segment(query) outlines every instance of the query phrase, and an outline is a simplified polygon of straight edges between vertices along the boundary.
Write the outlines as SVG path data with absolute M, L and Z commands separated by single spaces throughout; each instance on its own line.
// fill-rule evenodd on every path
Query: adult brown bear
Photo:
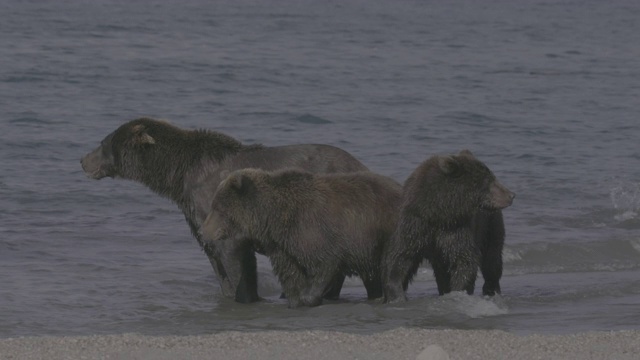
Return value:
M 215 249 L 209 244 L 203 244 L 198 231 L 211 209 L 211 202 L 217 186 L 230 172 L 248 167 L 269 170 L 284 168 L 299 168 L 314 173 L 330 173 L 366 171 L 366 167 L 344 150 L 329 145 L 309 144 L 270 147 L 259 145 L 245 145 L 233 138 L 218 132 L 203 130 L 183 130 L 166 122 L 147 118 L 140 118 L 124 124 L 103 139 L 100 146 L 82 158 L 81 165 L 89 178 L 100 179 L 107 177 L 128 179 L 142 183 L 158 194 L 173 200 L 183 212 L 192 232 L 208 257 L 220 282 L 223 294 L 240 302 L 258 301 L 256 263 L 255 252 L 247 250 L 243 255 L 247 270 L 237 286 L 230 284 L 225 271 L 218 260 Z M 343 277 L 334 280 L 335 287 L 328 296 L 337 297 L 343 282 Z
M 383 259 L 385 302 L 406 301 L 405 292 L 420 263 L 425 257 L 432 265 L 439 293 L 444 294 L 453 291 L 465 291 L 472 295 L 479 267 L 484 278 L 483 295 L 493 295 L 501 291 L 499 283 L 502 273 L 502 251 L 505 237 L 502 209 L 511 205 L 515 194 L 499 183 L 492 172 L 467 149 L 456 155 L 444 156 L 434 156 L 422 163 L 405 182 L 403 189 L 403 197 L 397 228 Z
M 369 300 L 383 296 L 380 263 L 383 250 L 396 226 L 399 206 L 402 196 L 402 187 L 392 179 L 369 172 L 359 172 L 344 174 L 313 174 L 295 169 L 289 169 L 271 172 L 255 169 L 243 169 L 233 173 L 220 184 L 212 203 L 212 210 L 201 228 L 203 241 L 207 244 L 212 243 L 219 252 L 222 263 L 233 284 L 239 281 L 244 270 L 242 255 L 246 248 L 261 248 L 269 258 L 282 286 L 290 307 L 320 305 L 327 290 L 331 288 L 333 279 L 340 276 L 356 274 L 363 280 Z

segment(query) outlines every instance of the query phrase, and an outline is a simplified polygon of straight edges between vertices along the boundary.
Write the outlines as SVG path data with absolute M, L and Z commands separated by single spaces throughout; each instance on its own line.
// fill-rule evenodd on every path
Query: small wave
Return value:
M 48 124 L 51 122 L 46 121 L 46 120 L 35 117 L 27 116 L 23 117 L 20 117 L 8 120 L 10 124 Z
M 14 83 L 37 82 L 42 82 L 47 81 L 47 77 L 46 76 L 31 74 L 26 74 L 24 75 L 13 75 L 5 77 L 1 79 L 0 78 L 0 82 Z
M 308 114 L 302 114 L 304 115 L 296 116 L 294 119 L 295 121 L 308 124 L 313 124 L 317 125 L 330 124 L 333 122 L 331 121 L 314 115 Z
M 457 123 L 474 127 L 485 127 L 489 125 L 502 124 L 507 124 L 509 121 L 502 119 L 489 115 L 482 114 L 473 112 L 463 111 L 455 111 L 453 112 L 449 112 L 436 116 L 436 118 L 441 119 L 453 120 Z
M 64 124 L 68 122 L 64 121 L 58 121 L 49 119 L 45 119 L 35 116 L 21 116 L 9 120 L 8 123 L 19 126 L 38 126 L 47 125 Z

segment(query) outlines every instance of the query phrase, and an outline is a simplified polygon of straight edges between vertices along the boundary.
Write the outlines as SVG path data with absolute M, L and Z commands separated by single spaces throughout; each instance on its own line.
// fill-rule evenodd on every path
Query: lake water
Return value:
M 0 337 L 121 333 L 200 335 L 225 330 L 328 329 L 367 333 L 402 327 L 473 329 L 501 329 L 518 333 L 559 333 L 640 328 L 640 49 L 640 1 L 364 1 L 117 1 L 6 1 L 0 2 L 0 305 Z M 267 301 L 246 306 L 223 298 L 211 268 L 176 206 L 138 183 L 122 180 L 90 180 L 84 176 L 78 160 L 121 124 L 139 116 L 161 117 L 183 128 L 205 128 L 223 132 L 249 144 L 327 143 L 346 149 L 373 170 L 402 182 L 420 162 L 432 155 L 470 149 L 518 196 L 504 212 L 507 233 L 502 297 L 488 298 L 455 294 L 439 297 L 430 268 L 423 268 L 409 290 L 410 302 L 399 306 L 368 302 L 359 278 L 347 280 L 341 301 L 309 309 L 288 309 L 266 258 L 260 257 L 260 293 Z

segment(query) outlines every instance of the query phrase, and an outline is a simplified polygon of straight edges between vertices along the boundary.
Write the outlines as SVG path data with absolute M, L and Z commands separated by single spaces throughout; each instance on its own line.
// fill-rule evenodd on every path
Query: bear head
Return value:
M 411 194 L 418 194 L 418 201 L 424 204 L 431 204 L 446 216 L 451 216 L 455 214 L 472 214 L 478 209 L 493 211 L 505 208 L 512 204 L 515 194 L 502 185 L 486 165 L 480 161 L 468 150 L 464 150 L 457 154 L 433 156 L 422 164 L 408 181 L 405 192 Z
M 104 138 L 99 146 L 91 152 L 87 154 L 80 160 L 84 171 L 87 176 L 93 179 L 100 179 L 106 177 L 120 177 L 132 179 L 137 179 L 139 170 L 137 165 L 142 162 L 136 160 L 141 155 L 148 151 L 151 147 L 155 145 L 156 141 L 150 132 L 155 131 L 160 127 L 167 127 L 172 125 L 151 119 L 145 118 L 140 118 L 124 124 Z
M 201 228 L 201 233 L 210 241 L 215 241 L 222 238 L 235 237 L 250 237 L 251 229 L 258 226 L 259 221 L 257 213 L 266 209 L 260 208 L 260 184 L 266 176 L 265 171 L 249 168 L 233 172 L 219 184 L 212 201 L 211 211 Z
M 310 189 L 314 178 L 312 174 L 302 170 L 290 168 L 271 172 L 253 168 L 248 168 L 234 171 L 218 185 L 211 206 L 211 211 L 201 231 L 212 241 L 225 237 L 261 238 L 266 234 L 272 234 L 295 223 L 295 219 L 308 201 L 311 193 Z

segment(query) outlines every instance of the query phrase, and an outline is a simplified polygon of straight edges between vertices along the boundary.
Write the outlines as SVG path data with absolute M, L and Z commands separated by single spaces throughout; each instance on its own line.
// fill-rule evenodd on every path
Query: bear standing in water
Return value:
M 246 266 L 241 281 L 232 285 L 211 244 L 204 244 L 199 236 L 199 229 L 210 211 L 214 192 L 220 182 L 232 171 L 248 167 L 272 170 L 288 167 L 300 168 L 313 173 L 336 173 L 368 170 L 365 166 L 347 152 L 332 146 L 311 144 L 268 147 L 260 145 L 244 145 L 233 138 L 217 132 L 200 130 L 183 130 L 168 123 L 147 118 L 141 118 L 126 123 L 104 138 L 100 146 L 80 159 L 83 169 L 89 178 L 100 179 L 107 177 L 128 179 L 142 183 L 158 194 L 174 201 L 183 212 L 192 232 L 208 257 L 220 282 L 223 294 L 240 302 L 258 301 L 256 260 L 254 251 L 243 253 Z M 344 280 L 343 276 L 334 280 L 334 286 L 329 296 L 337 297 Z
M 391 179 L 368 172 L 344 174 L 316 175 L 297 170 L 285 170 L 270 172 L 254 169 L 245 169 L 233 173 L 220 184 L 212 203 L 212 210 L 202 227 L 202 237 L 205 242 L 213 244 L 232 283 L 237 282 L 244 271 L 242 255 L 248 249 L 259 249 L 268 256 L 279 279 L 289 303 L 289 307 L 320 305 L 332 279 L 340 276 L 356 274 L 360 276 L 366 288 L 369 300 L 383 296 L 380 264 L 383 248 L 395 229 L 402 190 L 400 185 Z
M 422 260 L 426 258 L 432 265 L 440 295 L 454 291 L 465 291 L 472 295 L 479 266 L 484 278 L 483 295 L 493 295 L 501 292 L 499 283 L 502 273 L 502 253 L 505 232 L 501 210 L 511 205 L 515 195 L 497 181 L 493 173 L 468 150 L 463 150 L 457 155 L 432 157 L 421 164 L 405 182 L 398 226 L 383 259 L 385 302 L 406 301 L 405 291 Z

